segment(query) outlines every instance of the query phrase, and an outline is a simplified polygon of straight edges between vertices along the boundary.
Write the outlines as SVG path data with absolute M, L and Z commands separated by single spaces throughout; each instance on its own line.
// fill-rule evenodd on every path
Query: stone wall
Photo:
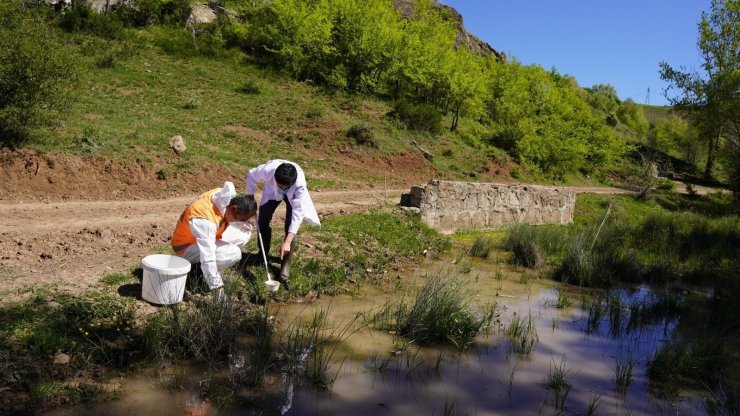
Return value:
M 450 233 L 463 229 L 493 229 L 520 223 L 535 224 L 564 224 L 572 222 L 576 198 L 576 192 L 562 188 L 534 185 L 519 185 L 442 181 L 434 180 L 423 186 L 414 186 L 409 193 L 402 195 L 401 206 L 418 208 L 424 221 L 433 228 L 441 232 Z

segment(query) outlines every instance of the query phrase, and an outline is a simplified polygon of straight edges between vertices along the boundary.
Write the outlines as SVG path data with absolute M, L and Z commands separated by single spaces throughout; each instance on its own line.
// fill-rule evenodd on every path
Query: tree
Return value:
M 619 104 L 617 111 L 617 119 L 629 127 L 640 137 L 644 137 L 648 130 L 649 124 L 647 119 L 644 114 L 644 112 L 640 106 L 630 99 L 628 99 Z
M 740 86 L 740 0 L 712 0 L 710 13 L 703 12 L 699 25 L 699 38 L 697 44 L 700 50 L 703 73 L 696 71 L 688 71 L 684 68 L 675 69 L 665 62 L 660 63 L 662 79 L 671 83 L 664 93 L 666 97 L 675 108 L 687 114 L 693 121 L 699 132 L 701 139 L 707 144 L 707 158 L 704 175 L 708 180 L 712 176 L 716 154 L 725 139 L 730 150 L 737 152 L 738 147 L 738 93 Z M 738 165 L 740 157 L 735 157 L 734 165 Z M 734 183 L 740 182 L 736 177 Z M 735 189 L 737 195 L 738 185 Z
M 22 6 L 22 2 L 0 2 L 0 70 L 0 146 L 14 147 L 20 145 L 28 139 L 27 128 L 39 120 L 43 108 L 60 107 L 64 85 L 73 75 L 62 48 L 48 24 L 34 9 L 27 9 Z

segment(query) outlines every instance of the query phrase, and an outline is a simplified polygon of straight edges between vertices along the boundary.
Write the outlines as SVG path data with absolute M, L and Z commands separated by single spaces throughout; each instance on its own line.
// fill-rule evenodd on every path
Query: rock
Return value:
M 55 355 L 53 363 L 56 364 L 64 365 L 68 364 L 71 360 L 71 357 L 68 355 L 60 352 Z
M 186 146 L 184 140 L 181 135 L 176 135 L 171 138 L 169 142 L 170 146 L 175 152 L 175 153 L 180 154 L 184 153 L 186 150 Z
M 207 5 L 201 4 L 199 5 L 194 5 L 191 10 L 191 13 L 186 22 L 186 26 L 190 26 L 200 24 L 207 24 L 216 21 L 217 17 L 216 13 Z

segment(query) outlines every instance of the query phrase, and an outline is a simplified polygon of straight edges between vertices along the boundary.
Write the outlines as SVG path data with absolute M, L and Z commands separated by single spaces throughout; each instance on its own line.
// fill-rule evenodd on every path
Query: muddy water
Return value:
M 461 274 L 459 266 L 447 262 L 431 265 L 399 280 L 398 284 L 381 287 L 364 287 L 362 295 L 329 297 L 309 305 L 298 304 L 281 307 L 276 313 L 283 327 L 320 309 L 328 310 L 333 327 L 339 328 L 352 322 L 354 333 L 345 340 L 330 369 L 338 375 L 330 391 L 319 391 L 308 382 L 279 376 L 258 392 L 241 393 L 238 405 L 228 408 L 218 408 L 197 398 L 202 374 L 193 373 L 184 380 L 185 391 L 172 394 L 151 377 L 141 376 L 126 381 L 121 399 L 113 403 L 49 412 L 54 415 L 86 414 L 233 415 L 477 415 L 588 414 L 589 404 L 596 400 L 598 404 L 595 414 L 624 415 L 705 414 L 700 402 L 684 397 L 675 402 L 667 401 L 649 388 L 646 367 L 651 354 L 669 338 L 677 325 L 677 317 L 658 318 L 634 327 L 628 324 L 629 308 L 625 306 L 611 320 L 606 312 L 597 320 L 589 318 L 590 293 L 567 292 L 574 305 L 564 308 L 555 308 L 559 288 L 555 283 L 532 278 L 523 284 L 520 272 L 508 272 L 505 266 L 486 263 L 473 264 L 471 272 Z M 427 276 L 440 273 L 458 278 L 470 292 L 472 305 L 498 304 L 500 325 L 492 334 L 479 336 L 474 346 L 463 352 L 450 348 L 407 346 L 392 334 L 372 329 L 360 319 L 352 321 L 358 314 L 378 310 L 386 301 L 406 295 Z M 534 319 L 538 340 L 531 355 L 520 355 L 513 351 L 505 329 L 515 316 Z M 571 388 L 561 409 L 556 409 L 554 393 L 545 387 L 545 378 L 559 367 L 565 369 Z M 631 357 L 634 363 L 634 377 L 625 394 L 615 390 L 615 369 L 618 363 L 624 363 Z M 651 292 L 647 287 L 617 290 L 624 306 L 646 299 Z

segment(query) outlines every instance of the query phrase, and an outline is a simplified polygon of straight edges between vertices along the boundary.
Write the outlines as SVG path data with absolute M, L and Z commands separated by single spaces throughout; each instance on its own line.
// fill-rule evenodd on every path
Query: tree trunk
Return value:
M 707 159 L 705 167 L 704 175 L 704 179 L 709 180 L 712 178 L 713 166 L 714 164 L 716 151 L 718 146 L 719 138 L 719 133 L 717 136 L 713 136 L 708 140 Z

